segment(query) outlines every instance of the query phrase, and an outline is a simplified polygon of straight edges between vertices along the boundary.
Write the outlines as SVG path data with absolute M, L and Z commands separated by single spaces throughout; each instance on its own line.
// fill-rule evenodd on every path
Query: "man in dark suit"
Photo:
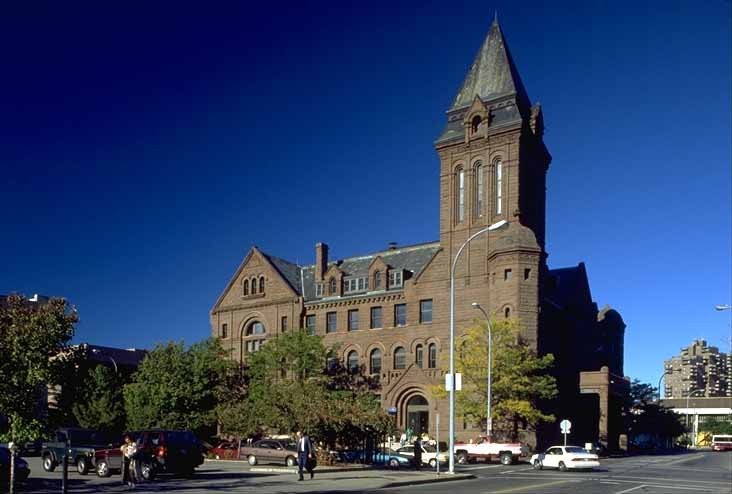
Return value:
M 315 454 L 308 434 L 305 432 L 297 431 L 298 440 L 297 444 L 298 456 L 298 469 L 299 481 L 303 481 L 303 469 L 306 469 L 310 474 L 311 480 L 314 476 L 313 466 L 314 454 Z

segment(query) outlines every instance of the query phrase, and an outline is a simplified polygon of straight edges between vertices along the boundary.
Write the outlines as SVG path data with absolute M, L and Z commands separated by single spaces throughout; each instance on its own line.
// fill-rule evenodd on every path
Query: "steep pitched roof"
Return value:
M 592 304 L 592 299 L 588 280 L 584 262 L 575 267 L 563 268 L 549 270 L 549 276 L 550 280 L 545 292 L 545 297 L 561 307 L 565 308 L 577 305 L 586 304 Z
M 479 50 L 451 107 L 451 111 L 471 104 L 476 94 L 484 101 L 507 95 L 515 94 L 517 102 L 522 112 L 529 109 L 531 105 L 527 94 L 510 53 L 497 19 L 495 18 L 489 30 L 487 37 Z
M 262 252 L 263 256 L 267 258 L 270 262 L 279 272 L 285 280 L 289 283 L 291 287 L 298 295 L 302 295 L 301 291 L 301 267 L 295 264 L 280 258 Z

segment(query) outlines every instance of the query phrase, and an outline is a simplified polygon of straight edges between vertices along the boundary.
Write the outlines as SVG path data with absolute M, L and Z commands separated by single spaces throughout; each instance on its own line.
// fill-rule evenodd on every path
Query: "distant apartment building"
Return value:
M 704 339 L 698 339 L 686 348 L 682 348 L 680 354 L 664 362 L 665 377 L 664 398 L 684 398 L 690 395 L 708 397 L 732 397 L 732 381 L 730 377 L 730 370 L 731 366 L 730 355 L 720 352 L 717 347 L 709 346 Z

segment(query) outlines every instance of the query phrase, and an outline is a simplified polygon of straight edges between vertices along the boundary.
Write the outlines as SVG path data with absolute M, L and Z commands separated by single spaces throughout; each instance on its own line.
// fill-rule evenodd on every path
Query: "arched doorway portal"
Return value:
M 414 395 L 407 401 L 406 410 L 406 427 L 411 429 L 412 433 L 420 436 L 424 433 L 429 433 L 429 409 L 427 400 L 422 395 Z

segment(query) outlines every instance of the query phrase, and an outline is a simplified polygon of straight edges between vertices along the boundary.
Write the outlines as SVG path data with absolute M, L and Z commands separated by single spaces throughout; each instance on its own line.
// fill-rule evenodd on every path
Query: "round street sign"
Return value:
M 569 433 L 572 425 L 570 421 L 566 419 L 565 419 L 560 422 L 560 429 L 562 433 Z

